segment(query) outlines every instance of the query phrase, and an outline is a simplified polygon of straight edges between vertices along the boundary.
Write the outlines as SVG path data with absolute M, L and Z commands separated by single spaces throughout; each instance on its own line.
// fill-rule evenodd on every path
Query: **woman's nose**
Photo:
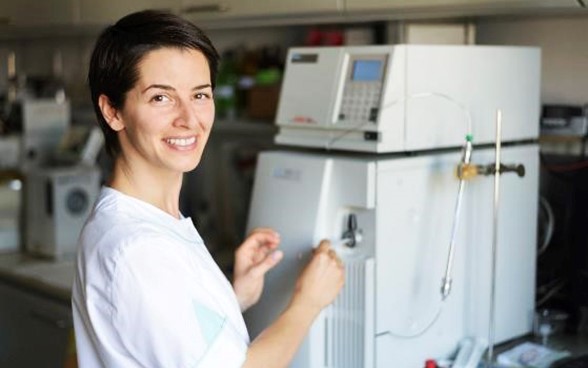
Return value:
M 178 106 L 177 117 L 173 123 L 179 126 L 192 127 L 198 125 L 198 115 L 196 109 L 188 102 L 182 101 Z

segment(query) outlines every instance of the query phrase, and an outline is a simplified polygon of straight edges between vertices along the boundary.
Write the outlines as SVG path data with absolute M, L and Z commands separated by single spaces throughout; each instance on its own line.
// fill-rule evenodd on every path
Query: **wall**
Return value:
M 529 45 L 542 47 L 542 102 L 554 104 L 588 104 L 588 49 L 586 41 L 588 37 L 588 16 L 563 16 L 561 17 L 547 17 L 508 19 L 482 19 L 477 24 L 477 44 L 514 45 Z

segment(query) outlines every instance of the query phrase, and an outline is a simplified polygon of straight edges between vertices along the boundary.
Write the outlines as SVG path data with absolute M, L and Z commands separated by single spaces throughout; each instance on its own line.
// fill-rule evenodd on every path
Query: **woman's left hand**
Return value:
M 233 286 L 235 292 L 242 312 L 247 309 L 258 301 L 262 293 L 264 282 L 264 277 L 267 271 L 274 267 L 283 257 L 283 253 L 277 249 L 280 241 L 279 234 L 273 230 L 268 228 L 256 228 L 251 232 L 243 243 L 237 250 L 235 256 L 235 260 Z

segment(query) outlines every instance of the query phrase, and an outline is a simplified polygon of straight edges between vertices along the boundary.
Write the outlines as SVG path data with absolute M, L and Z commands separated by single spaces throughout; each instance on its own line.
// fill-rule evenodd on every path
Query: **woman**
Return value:
M 320 243 L 308 265 L 299 277 L 291 303 L 275 322 L 250 344 L 241 312 L 257 302 L 261 294 L 265 273 L 279 262 L 283 254 L 278 250 L 279 236 L 270 229 L 255 229 L 236 252 L 234 279 L 231 285 L 214 262 L 189 218 L 183 218 L 179 210 L 179 196 L 183 174 L 195 168 L 200 160 L 214 120 L 213 88 L 218 64 L 218 55 L 208 38 L 190 22 L 168 13 L 146 11 L 129 15 L 104 30 L 98 39 L 90 62 L 89 81 L 93 104 L 104 135 L 107 150 L 114 158 L 114 169 L 108 185 L 104 187 L 81 234 L 72 299 L 78 358 L 81 367 L 286 367 L 319 311 L 332 302 L 344 283 L 343 267 L 326 240 Z

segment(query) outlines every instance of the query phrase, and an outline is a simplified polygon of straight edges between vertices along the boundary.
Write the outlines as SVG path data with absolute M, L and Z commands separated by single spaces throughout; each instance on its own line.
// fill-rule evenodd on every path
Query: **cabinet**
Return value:
M 384 10 L 404 10 L 412 12 L 442 11 L 446 11 L 458 13 L 469 13 L 474 14 L 480 11 L 484 12 L 493 11 L 504 13 L 506 12 L 527 9 L 534 10 L 565 8 L 582 8 L 577 0 L 346 0 L 346 11 L 357 11 Z
M 322 13 L 335 13 L 343 9 L 343 0 L 279 0 L 281 1 L 272 0 L 181 0 L 181 13 L 191 19 L 200 20 L 207 20 L 211 18 L 233 18 L 252 17 L 283 16 Z
M 157 9 L 171 11 L 187 17 L 192 20 L 205 21 L 239 18 L 256 18 L 272 16 L 298 15 L 312 13 L 333 13 L 343 9 L 343 0 L 301 0 L 297 1 L 289 0 L 189 0 L 122 0 L 115 2 L 111 2 L 91 0 L 78 0 L 80 4 L 80 19 L 83 24 L 102 24 L 111 23 L 132 12 L 147 9 Z
M 78 0 L 80 3 L 80 19 L 83 24 L 97 24 L 102 25 L 116 22 L 120 18 L 132 12 L 148 9 L 156 9 L 177 12 L 180 4 L 180 0 L 168 0 L 164 1 L 158 0 L 121 0 L 113 2 L 111 1 L 84 0 Z
M 28 0 L 2 0 L 0 3 L 0 24 L 6 24 L 22 26 L 51 25 L 73 24 L 77 19 L 77 0 L 54 0 L 50 1 Z
M 412 8 L 437 7 L 442 7 L 460 5 L 465 5 L 475 3 L 481 3 L 488 2 L 488 0 L 346 0 L 346 10 L 357 10 L 380 9 L 401 9 Z
M 72 322 L 71 309 L 69 303 L 56 301 L 31 291 L 26 291 L 7 283 L 0 282 L 0 367 L 24 368 L 29 367 L 64 367 L 71 358 L 68 350 L 73 342 L 71 338 Z

